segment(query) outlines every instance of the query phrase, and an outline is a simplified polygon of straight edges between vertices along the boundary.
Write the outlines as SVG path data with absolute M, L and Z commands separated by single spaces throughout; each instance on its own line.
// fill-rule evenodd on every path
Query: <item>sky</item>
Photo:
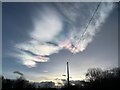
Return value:
M 68 60 L 70 67 L 70 75 L 72 80 L 81 80 L 85 78 L 84 76 L 87 71 L 87 69 L 97 67 L 104 69 L 114 68 L 118 66 L 118 11 L 117 6 L 113 3 L 101 3 L 97 11 L 87 29 L 85 29 L 89 21 L 93 14 L 96 9 L 99 2 L 83 2 L 75 3 L 71 2 L 62 3 L 58 2 L 54 3 L 40 3 L 30 2 L 32 3 L 25 2 L 21 3 L 13 2 L 9 3 L 5 2 L 2 5 L 2 35 L 2 64 L 3 71 L 2 72 L 5 77 L 10 78 L 16 78 L 16 75 L 12 72 L 17 71 L 22 72 L 26 78 L 26 79 L 37 82 L 42 81 L 56 80 L 61 79 L 66 79 L 61 75 L 66 74 L 66 63 Z

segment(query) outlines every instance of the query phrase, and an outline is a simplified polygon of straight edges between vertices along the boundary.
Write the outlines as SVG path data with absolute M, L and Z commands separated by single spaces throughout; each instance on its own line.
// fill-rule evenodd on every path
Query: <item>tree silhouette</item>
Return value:
M 119 85 L 120 81 L 120 68 L 115 68 L 108 70 L 103 70 L 99 68 L 91 68 L 87 70 L 86 76 L 87 82 L 83 80 L 83 81 L 78 80 L 76 81 L 70 81 L 70 86 L 68 89 L 66 83 L 63 84 L 65 85 L 60 87 L 62 88 L 55 88 L 55 83 L 53 82 L 44 82 L 38 83 L 38 88 L 36 83 L 32 83 L 27 80 L 24 78 L 18 77 L 20 78 L 15 79 L 11 80 L 13 79 L 7 79 L 2 76 L 1 79 L 2 77 L 2 90 L 71 90 L 69 89 L 76 90 L 109 90 L 113 89 L 111 90 L 116 90 L 120 89 Z M 75 84 L 72 84 L 73 83 Z
M 88 69 L 88 70 L 86 74 L 86 78 L 90 80 L 91 81 L 96 81 L 94 80 L 99 79 L 103 77 L 103 73 L 102 69 L 98 68 L 92 68 Z

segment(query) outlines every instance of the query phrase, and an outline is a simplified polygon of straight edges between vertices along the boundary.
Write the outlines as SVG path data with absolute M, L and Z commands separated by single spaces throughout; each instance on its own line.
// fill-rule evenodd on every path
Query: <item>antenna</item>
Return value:
M 68 89 L 69 87 L 69 63 L 67 61 L 67 79 Z

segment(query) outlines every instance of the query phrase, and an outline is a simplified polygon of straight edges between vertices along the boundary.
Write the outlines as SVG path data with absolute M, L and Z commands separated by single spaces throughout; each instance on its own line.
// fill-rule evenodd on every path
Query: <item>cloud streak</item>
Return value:
M 34 24 L 34 30 L 31 32 L 29 34 L 32 39 L 27 42 L 18 44 L 15 45 L 15 49 L 16 48 L 18 52 L 15 56 L 22 60 L 22 63 L 27 66 L 31 68 L 31 67 L 35 67 L 37 62 L 47 62 L 49 59 L 49 55 L 54 54 L 52 53 L 57 53 L 60 49 L 60 47 L 52 45 L 52 44 L 47 43 L 47 41 L 51 41 L 54 37 L 55 36 L 61 31 L 62 27 L 62 22 L 57 14 L 55 10 L 49 10 L 48 8 L 44 8 L 44 11 L 40 12 L 42 13 L 37 12 L 38 14 L 38 18 L 34 18 L 33 20 Z
M 22 43 L 19 43 L 15 45 L 17 52 L 14 56 L 22 60 L 22 63 L 27 66 L 31 68 L 31 67 L 35 67 L 38 62 L 46 62 L 49 60 L 49 56 L 58 52 L 63 49 L 66 49 L 73 53 L 76 53 L 84 51 L 90 42 L 92 42 L 95 35 L 100 29 L 100 28 L 111 11 L 113 7 L 113 3 L 102 3 L 96 14 L 85 33 L 84 32 L 85 26 L 92 15 L 94 10 L 95 9 L 97 4 L 89 5 L 89 3 L 54 3 L 54 7 L 50 6 L 44 6 L 42 10 L 38 10 L 37 14 L 37 18 L 33 17 L 34 28 L 29 34 L 29 35 L 31 39 L 26 42 Z
M 79 18 L 78 19 L 82 17 L 83 18 L 85 18 L 88 13 L 86 13 L 87 11 L 85 13 L 81 14 L 81 12 L 76 11 L 76 13 L 74 12 L 70 12 L 71 14 L 70 16 L 69 11 L 73 11 L 71 10 L 75 11 L 75 10 L 80 7 L 76 7 L 78 5 L 75 4 L 71 6 L 73 6 L 70 10 L 70 8 L 66 8 L 69 10 L 63 10 L 65 11 L 64 13 L 67 17 L 68 15 L 68 20 L 71 24 L 72 22 L 73 27 L 72 27 L 73 29 L 69 32 L 68 37 L 67 37 L 62 41 L 63 40 L 59 41 L 59 42 L 62 47 L 67 49 L 73 53 L 76 53 L 81 52 L 85 50 L 89 43 L 93 41 L 93 38 L 98 31 L 99 31 L 101 26 L 102 26 L 106 19 L 109 14 L 113 8 L 113 3 L 102 3 L 100 6 L 100 7 L 96 13 L 95 16 L 85 32 L 84 32 L 86 25 L 81 24 L 77 26 L 77 24 L 82 22 L 83 24 L 83 22 L 87 24 L 84 19 L 82 21 L 78 21 L 75 19 Z M 90 19 L 92 15 L 94 10 L 92 10 L 91 10 L 91 8 L 88 16 Z M 92 11 L 92 13 L 90 13 L 91 11 Z M 77 9 L 80 10 L 82 9 Z M 74 6 L 75 5 L 76 5 L 75 7 Z

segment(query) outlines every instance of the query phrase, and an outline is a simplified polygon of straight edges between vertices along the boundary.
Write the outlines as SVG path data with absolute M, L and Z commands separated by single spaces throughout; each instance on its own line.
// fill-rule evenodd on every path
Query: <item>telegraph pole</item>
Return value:
M 69 65 L 67 61 L 67 79 L 68 89 L 69 87 Z

